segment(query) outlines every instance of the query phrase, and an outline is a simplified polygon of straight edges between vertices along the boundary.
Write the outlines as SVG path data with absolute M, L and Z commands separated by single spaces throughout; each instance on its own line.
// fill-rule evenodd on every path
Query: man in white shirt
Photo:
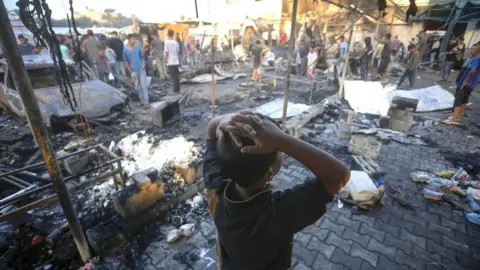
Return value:
M 437 36 L 435 36 L 434 39 L 435 40 L 432 46 L 432 48 L 430 56 L 430 68 L 433 68 L 434 63 L 436 58 L 436 56 L 438 53 L 440 48 L 440 44 L 439 37 Z
M 180 73 L 179 69 L 180 65 L 179 58 L 180 48 L 178 42 L 174 38 L 174 30 L 169 29 L 167 33 L 168 38 L 165 42 L 164 49 L 165 55 L 164 57 L 168 72 L 172 80 L 174 88 L 174 92 L 180 92 Z

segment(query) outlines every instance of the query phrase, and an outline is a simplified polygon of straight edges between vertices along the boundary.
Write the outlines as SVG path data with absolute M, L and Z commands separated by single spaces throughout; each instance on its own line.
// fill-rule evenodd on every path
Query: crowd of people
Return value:
M 167 31 L 165 40 L 160 39 L 157 33 L 152 33 L 147 40 L 141 40 L 137 34 L 120 35 L 115 31 L 111 32 L 108 38 L 102 35 L 95 35 L 92 30 L 87 30 L 86 35 L 82 36 L 78 44 L 74 38 L 62 35 L 58 36 L 62 58 L 80 62 L 89 66 L 99 79 L 116 87 L 119 85 L 119 76 L 125 76 L 131 79 L 138 94 L 141 105 L 148 106 L 149 102 L 147 86 L 148 60 L 149 55 L 153 56 L 158 77 L 164 80 L 171 79 L 173 83 L 175 92 L 180 92 L 180 74 L 182 66 L 187 62 L 191 66 L 196 65 L 196 56 L 200 48 L 199 42 L 192 36 L 183 41 L 180 33 L 176 33 L 172 30 Z M 19 49 L 22 55 L 38 54 L 42 49 L 33 44 L 23 35 L 18 35 Z

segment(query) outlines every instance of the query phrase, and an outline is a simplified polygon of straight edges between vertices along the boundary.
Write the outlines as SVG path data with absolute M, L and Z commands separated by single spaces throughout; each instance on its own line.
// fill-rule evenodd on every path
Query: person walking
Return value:
M 252 49 L 253 61 L 253 65 L 252 80 L 257 81 L 259 80 L 259 69 L 261 62 L 262 53 L 263 49 L 260 44 L 261 44 L 260 40 L 257 40 L 256 43 Z
M 304 76 L 306 75 L 307 67 L 307 61 L 308 63 L 307 56 L 309 51 L 310 43 L 311 42 L 307 41 L 305 33 L 301 36 L 299 48 L 300 66 L 300 76 Z
M 174 31 L 170 29 L 167 32 L 167 39 L 165 42 L 164 53 L 164 57 L 167 67 L 169 75 L 173 83 L 174 92 L 179 93 L 180 91 L 180 47 L 178 42 L 174 38 Z
M 406 68 L 405 72 L 404 72 L 399 81 L 397 87 L 398 88 L 402 85 L 403 81 L 408 77 L 409 83 L 409 89 L 413 88 L 414 83 L 415 73 L 418 67 L 419 61 L 420 63 L 420 58 L 419 53 L 414 45 L 410 45 L 409 44 L 408 49 L 410 53 L 407 59 L 405 68 Z
M 435 36 L 434 39 L 433 46 L 432 44 L 432 49 L 430 55 L 430 68 L 434 69 L 433 68 L 434 64 L 438 57 L 440 46 L 440 41 L 438 36 Z
M 442 78 L 440 82 L 448 82 L 448 78 L 450 74 L 453 64 L 456 59 L 455 52 L 456 54 L 456 39 L 452 38 L 445 52 L 440 55 L 445 55 L 445 60 L 443 63 L 441 71 L 442 73 Z
M 190 67 L 192 68 L 196 65 L 196 61 L 195 57 L 196 53 L 195 44 L 195 40 L 192 36 L 188 41 L 187 45 L 186 46 L 186 51 L 188 56 L 189 62 Z
M 87 29 L 87 37 L 82 43 L 82 48 L 88 57 L 89 63 L 97 74 L 99 72 L 95 70 L 95 69 L 93 65 L 95 58 L 98 53 L 99 48 L 102 47 L 101 43 L 95 39 L 94 33 L 91 29 Z
M 157 33 L 152 33 L 154 34 L 151 34 L 152 41 L 151 42 L 151 52 L 152 52 L 155 59 L 155 61 L 158 73 L 158 76 L 164 79 L 165 81 L 167 77 L 165 69 L 164 52 L 165 50 L 164 45 L 164 41 L 163 41 L 159 38 Z
M 339 39 L 340 43 L 339 46 L 339 54 L 340 60 L 338 74 L 339 72 L 338 76 L 339 80 L 340 80 L 343 73 L 344 65 L 347 63 L 345 63 L 348 52 L 348 42 L 346 41 L 344 36 L 342 34 Z M 348 71 L 348 64 L 347 66 L 347 73 Z
M 116 57 L 115 62 L 115 69 L 117 73 L 126 76 L 125 64 L 123 58 L 123 54 L 124 44 L 122 40 L 118 37 L 118 33 L 116 31 L 112 31 L 114 32 L 111 32 L 111 37 L 107 42 L 108 47 L 112 49 L 115 53 Z
M 390 33 L 387 33 L 383 41 L 379 41 L 379 42 L 383 42 L 383 47 L 381 55 L 381 60 L 378 68 L 378 72 L 380 76 L 381 81 L 382 85 L 386 81 L 386 77 L 387 69 L 391 59 L 390 57 L 392 48 L 391 35 Z
M 392 42 L 392 55 L 394 59 L 395 60 L 397 56 L 398 52 L 400 48 L 400 43 L 401 43 L 399 39 L 398 40 L 398 35 L 395 35 L 394 40 Z
M 472 59 L 469 64 L 462 77 L 458 82 L 457 85 L 453 107 L 454 107 L 452 115 L 447 119 L 442 122 L 446 124 L 457 125 L 461 125 L 461 120 L 467 106 L 469 98 L 474 88 L 477 87 L 480 79 L 480 54 L 479 45 L 478 43 L 474 45 L 475 47 L 471 52 Z
M 427 49 L 427 42 L 425 37 L 425 33 L 426 32 L 422 31 L 418 34 L 418 42 L 415 44 L 419 53 L 420 57 L 420 62 L 423 62 L 424 60 L 424 55 Z
M 317 62 L 318 56 L 317 52 L 315 52 L 315 46 L 311 46 L 309 49 L 309 53 L 307 56 L 307 60 L 308 60 L 307 64 L 308 66 L 307 73 L 307 77 L 312 80 L 314 80 L 314 75 Z
M 128 43 L 123 52 L 123 57 L 127 69 L 131 75 L 132 80 L 134 81 L 134 85 L 135 89 L 138 93 L 141 104 L 145 107 L 149 107 L 149 97 L 147 85 L 147 78 L 145 68 L 144 55 L 141 47 L 136 45 L 136 38 L 132 33 L 127 36 Z
M 105 48 L 103 45 L 99 45 L 98 52 L 94 60 L 94 63 L 97 69 L 99 75 L 99 79 L 104 82 L 107 83 L 109 82 L 108 78 L 109 76 L 110 68 L 110 64 L 106 56 L 105 55 Z
M 361 63 L 361 76 L 362 80 L 367 80 L 368 76 L 368 72 L 371 66 L 371 64 L 373 56 L 373 47 L 371 41 L 371 37 L 367 37 L 364 39 L 365 45 L 365 50 L 363 56 L 362 54 Z
M 108 61 L 109 65 L 109 71 L 113 76 L 112 84 L 114 87 L 118 87 L 118 80 L 117 78 L 118 74 L 118 70 L 116 65 L 116 61 L 117 57 L 115 51 L 111 48 L 108 46 L 108 42 L 107 45 L 105 47 L 105 55 Z M 123 60 L 123 55 L 122 58 Z

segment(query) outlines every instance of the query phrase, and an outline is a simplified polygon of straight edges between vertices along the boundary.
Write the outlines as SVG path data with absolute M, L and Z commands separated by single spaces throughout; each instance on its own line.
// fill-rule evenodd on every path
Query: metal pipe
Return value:
M 0 222 L 2 222 L 16 217 L 19 215 L 34 209 L 36 209 L 44 205 L 58 200 L 58 194 L 54 194 L 49 196 L 33 202 L 23 206 L 19 208 L 4 215 L 0 215 Z M 73 192 L 80 190 L 97 183 L 106 181 L 113 176 L 118 173 L 118 169 L 107 174 L 94 179 L 93 180 L 84 182 L 77 186 L 71 189 L 70 191 Z
M 32 129 L 36 141 L 38 145 L 50 175 L 51 179 L 65 216 L 69 225 L 75 242 L 79 251 L 81 257 L 84 262 L 88 261 L 91 256 L 88 244 L 75 211 L 71 202 L 70 196 L 63 180 L 60 167 L 57 161 L 53 146 L 49 138 L 46 126 L 44 124 L 36 98 L 21 55 L 12 28 L 3 0 L 1 0 L 0 11 L 0 39 L 4 52 L 5 57 L 12 72 L 13 79 L 20 95 L 25 111 L 28 120 Z
M 197 0 L 194 0 L 195 4 L 196 18 L 199 19 L 198 8 Z
M 15 186 L 21 188 L 19 189 L 23 189 L 29 186 L 22 185 L 22 184 L 8 178 L 2 178 L 0 179 Z
M 17 169 L 4 173 L 0 174 L 0 178 L 14 174 L 27 170 L 31 168 L 37 167 L 46 163 L 44 162 L 40 162 L 38 163 L 24 167 Z M 85 149 L 80 150 L 76 152 L 70 153 L 63 156 L 57 158 L 57 160 L 61 160 L 72 156 L 83 152 L 88 151 L 99 146 L 100 145 L 94 145 L 96 146 L 92 146 Z
M 54 183 L 51 183 L 44 185 L 35 189 L 24 193 L 18 196 L 10 198 L 8 200 L 2 199 L 4 200 L 0 200 L 0 207 L 14 202 L 25 197 L 28 197 L 34 194 L 48 189 L 52 187 Z M 119 157 L 117 158 L 109 161 L 101 165 L 71 176 L 64 178 L 64 182 L 68 182 L 70 180 L 78 177 L 90 172 L 95 171 L 99 169 L 114 163 L 118 162 L 123 159 L 123 157 Z
M 297 12 L 298 0 L 293 0 L 292 7 L 292 12 L 291 27 L 289 45 L 289 51 L 287 63 L 287 70 L 285 87 L 284 92 L 284 103 L 283 108 L 282 125 L 282 129 L 285 130 L 286 128 L 286 120 L 288 101 L 288 95 L 290 84 L 292 56 L 295 45 L 296 27 L 296 20 Z
M 358 5 L 360 0 L 355 0 L 355 7 L 351 15 L 351 26 L 349 35 L 349 39 L 347 45 L 347 54 L 345 60 L 344 66 L 343 67 L 342 76 L 341 80 L 338 95 L 341 97 L 343 95 L 344 83 L 346 71 L 349 65 L 349 57 L 350 53 L 349 53 L 351 45 L 352 45 L 352 40 L 354 29 L 356 14 Z M 383 11 L 380 13 L 383 14 Z

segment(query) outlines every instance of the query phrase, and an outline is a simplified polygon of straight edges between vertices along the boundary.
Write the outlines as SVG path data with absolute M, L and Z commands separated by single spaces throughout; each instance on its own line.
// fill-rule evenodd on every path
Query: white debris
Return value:
M 109 146 L 108 149 L 111 153 L 114 149 L 115 147 L 115 142 L 113 141 L 112 140 Z
M 175 138 L 158 142 L 158 144 L 154 144 L 156 140 L 153 135 L 147 135 L 145 131 L 140 131 L 122 139 L 117 146 L 122 152 L 122 155 L 128 157 L 122 161 L 122 166 L 129 176 L 130 175 L 137 171 L 143 170 L 152 167 L 161 170 L 164 164 L 170 161 L 183 164 L 191 161 L 199 153 L 193 142 L 189 142 L 181 135 Z
M 193 223 L 189 223 L 187 224 L 181 225 L 179 229 L 173 229 L 168 231 L 167 234 L 166 239 L 168 243 L 172 243 L 178 240 L 181 236 L 188 237 L 193 234 L 195 228 L 195 224 Z
M 181 234 L 181 230 L 179 229 L 173 229 L 169 231 L 168 231 L 166 239 L 168 243 L 172 243 L 176 241 L 180 238 Z
M 187 237 L 194 233 L 195 225 L 194 223 L 187 223 L 189 224 L 185 224 L 181 226 L 180 225 L 181 235 Z
M 190 205 L 193 208 L 197 208 L 203 202 L 204 198 L 202 194 L 199 194 L 194 197 L 195 198 L 189 199 L 185 202 Z

